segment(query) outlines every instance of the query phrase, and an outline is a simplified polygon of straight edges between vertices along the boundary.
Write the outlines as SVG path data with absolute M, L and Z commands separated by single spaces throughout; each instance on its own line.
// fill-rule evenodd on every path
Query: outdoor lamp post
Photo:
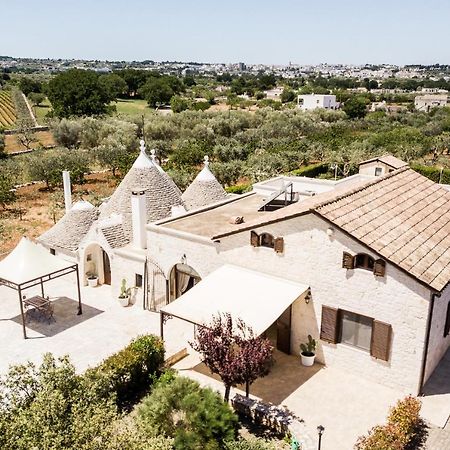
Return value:
M 325 429 L 322 425 L 320 425 L 317 427 L 318 437 L 319 435 L 318 446 L 318 450 L 321 450 L 321 441 L 323 433 Z

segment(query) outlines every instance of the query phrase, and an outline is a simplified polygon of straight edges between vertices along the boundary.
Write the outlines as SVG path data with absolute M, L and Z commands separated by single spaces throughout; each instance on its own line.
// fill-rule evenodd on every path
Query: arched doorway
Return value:
M 100 284 L 111 284 L 111 268 L 110 261 L 109 257 L 107 253 L 99 244 L 94 243 L 87 246 L 84 255 L 84 274 L 85 280 L 91 275 L 97 276 Z
M 190 289 L 198 283 L 201 279 L 198 273 L 191 267 L 183 263 L 177 263 L 172 269 L 170 273 L 169 280 L 169 302 L 172 302 Z

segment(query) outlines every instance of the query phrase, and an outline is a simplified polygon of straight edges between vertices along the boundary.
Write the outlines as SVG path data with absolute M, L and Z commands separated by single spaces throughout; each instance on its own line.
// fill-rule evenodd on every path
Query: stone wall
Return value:
M 303 300 L 295 302 L 293 306 L 293 326 L 291 340 L 291 352 L 297 353 L 300 342 L 305 341 L 309 333 L 318 340 L 320 329 L 322 305 L 336 307 L 367 316 L 391 324 L 393 329 L 392 348 L 389 362 L 373 359 L 368 352 L 342 344 L 337 345 L 320 342 L 317 352 L 317 361 L 341 368 L 391 387 L 401 388 L 413 394 L 418 394 L 424 346 L 430 291 L 388 262 L 385 277 L 375 277 L 372 272 L 361 269 L 347 270 L 342 268 L 342 255 L 344 251 L 354 254 L 361 252 L 377 257 L 356 241 L 336 229 L 331 237 L 327 235 L 328 224 L 319 217 L 312 214 L 303 216 L 255 229 L 259 232 L 265 231 L 284 238 L 284 251 L 281 255 L 268 248 L 250 246 L 250 232 L 248 231 L 222 238 L 220 243 L 208 244 L 199 239 L 195 242 L 186 234 L 175 237 L 172 230 L 166 235 L 164 231 L 153 232 L 149 229 L 148 241 L 153 244 L 148 250 L 149 256 L 168 270 L 185 255 L 186 262 L 203 277 L 207 275 L 226 262 L 309 285 L 311 289 L 312 298 L 308 304 Z
M 298 450 L 315 450 L 316 446 L 313 440 L 309 435 L 303 422 L 296 417 L 289 411 L 282 407 L 272 405 L 253 398 L 245 397 L 237 393 L 230 401 L 235 411 L 240 415 L 246 417 L 256 424 L 262 425 L 284 436 L 289 436 L 292 442 L 296 442 Z
M 428 379 L 446 352 L 450 347 L 450 335 L 444 338 L 444 330 L 448 306 L 450 302 L 450 286 L 447 286 L 443 291 L 440 297 L 436 297 L 434 303 L 433 313 L 431 327 L 430 331 L 429 346 L 424 382 Z

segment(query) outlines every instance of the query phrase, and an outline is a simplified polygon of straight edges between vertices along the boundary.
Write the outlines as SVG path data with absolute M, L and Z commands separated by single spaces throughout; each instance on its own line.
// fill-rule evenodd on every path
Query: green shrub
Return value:
M 226 190 L 228 193 L 241 194 L 247 192 L 252 189 L 252 184 L 248 183 L 242 183 L 244 184 L 239 184 L 232 186 L 227 187 Z
M 235 441 L 225 442 L 225 450 L 275 450 L 275 446 L 260 438 L 244 439 L 240 439 Z
M 155 374 L 158 374 L 161 369 L 164 362 L 164 349 L 163 342 L 155 336 L 151 335 L 145 335 L 134 339 L 128 346 L 104 360 L 100 365 L 88 371 L 86 376 L 102 380 L 103 384 L 103 390 L 116 393 L 117 404 L 122 407 L 137 396 L 148 389 L 154 379 Z
M 421 405 L 420 401 L 416 398 L 409 396 L 404 399 L 399 401 L 390 411 L 387 423 L 383 425 L 376 426 L 370 430 L 367 436 L 360 437 L 357 442 L 355 448 L 358 450 L 412 450 L 421 447 L 426 435 L 426 426 L 419 415 Z
M 437 167 L 429 166 L 425 166 L 414 164 L 410 166 L 411 168 L 422 175 L 437 183 L 450 184 L 450 169 L 443 169 L 441 175 L 441 168 Z
M 238 425 L 238 420 L 228 404 L 223 401 L 218 393 L 208 388 L 203 388 L 196 382 L 184 377 L 177 377 L 170 383 L 157 384 L 151 394 L 144 399 L 137 411 L 137 421 L 140 432 L 147 436 L 162 436 L 174 438 L 174 448 L 178 450 L 204 449 L 213 450 L 223 448 L 223 442 L 235 439 Z
M 299 169 L 292 171 L 292 175 L 305 177 L 309 177 L 313 178 L 317 177 L 321 174 L 328 172 L 329 168 L 330 167 L 326 164 L 321 163 L 317 164 L 314 164 L 299 168 Z

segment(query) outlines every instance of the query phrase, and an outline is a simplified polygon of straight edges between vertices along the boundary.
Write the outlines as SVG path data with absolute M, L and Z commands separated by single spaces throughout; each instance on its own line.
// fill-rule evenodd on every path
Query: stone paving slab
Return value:
M 69 355 L 77 370 L 82 371 L 88 367 L 95 365 L 108 356 L 124 347 L 135 337 L 140 334 L 151 333 L 159 335 L 160 327 L 159 314 L 143 310 L 139 298 L 136 304 L 125 308 L 119 305 L 115 295 L 111 291 L 111 287 L 106 285 L 93 288 L 82 286 L 82 299 L 85 313 L 77 317 L 76 287 L 75 280 L 67 276 L 45 284 L 46 293 L 55 304 L 54 320 L 50 323 L 42 322 L 36 323 L 30 322 L 27 331 L 30 338 L 23 340 L 19 301 L 15 290 L 0 286 L 0 370 L 0 374 L 5 373 L 10 364 L 24 363 L 29 360 L 39 364 L 45 352 L 50 352 L 57 356 Z M 193 338 L 192 325 L 175 319 L 167 322 L 165 329 L 167 339 L 166 348 L 166 356 L 175 353 L 186 345 L 186 341 Z M 26 290 L 26 296 L 38 295 L 41 288 Z

